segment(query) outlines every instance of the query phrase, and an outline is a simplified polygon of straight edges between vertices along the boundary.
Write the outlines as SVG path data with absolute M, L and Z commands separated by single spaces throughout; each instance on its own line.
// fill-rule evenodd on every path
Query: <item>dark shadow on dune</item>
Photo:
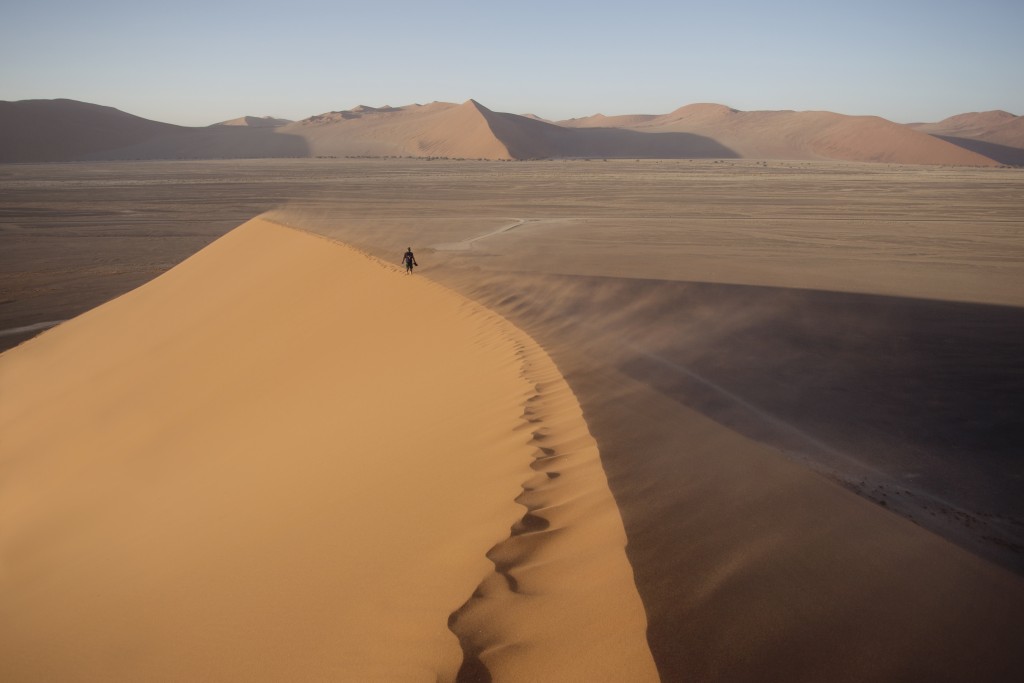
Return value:
M 0 162 L 54 162 L 94 160 L 217 159 L 232 158 L 309 157 L 311 152 L 307 143 L 301 136 L 276 133 L 274 129 L 229 126 L 185 127 L 149 120 L 108 107 L 70 100 L 28 100 L 17 102 L 0 102 Z
M 516 159 L 577 158 L 649 158 L 653 159 L 724 158 L 740 158 L 737 153 L 712 139 L 691 133 L 648 133 L 616 128 L 570 128 L 515 115 L 498 113 L 479 107 L 480 114 L 484 117 L 493 134 L 505 145 L 510 155 Z
M 172 136 L 188 129 L 173 125 L 145 119 L 108 107 L 64 99 L 52 100 L 30 100 L 15 102 L 0 102 L 0 162 L 45 162 L 77 160 L 111 149 L 139 144 L 164 135 Z
M 690 133 L 674 132 L 653 133 L 611 128 L 583 128 L 579 129 L 567 129 L 570 149 L 566 156 L 614 158 L 692 159 L 731 159 L 740 158 L 739 154 L 711 138 Z
M 1024 423 L 1018 406 L 1024 405 L 1024 368 L 1020 353 L 1024 330 L 1024 308 L 767 287 L 566 276 L 519 278 L 513 287 L 488 284 L 479 295 L 544 341 L 547 337 L 568 345 L 577 360 L 621 374 L 744 435 L 777 448 L 866 497 L 1020 574 L 1024 569 Z M 614 399 L 625 408 L 629 396 Z
M 471 657 L 464 660 L 459 670 L 455 679 L 457 683 L 489 683 L 493 680 L 491 674 L 483 664 L 478 657 Z
M 93 153 L 82 158 L 89 160 L 220 159 L 277 158 L 303 158 L 311 156 L 311 150 L 306 140 L 300 136 L 278 132 L 275 128 L 232 126 L 212 126 L 204 128 L 188 128 L 155 137 L 137 144 Z
M 1003 164 L 1018 166 L 1024 166 L 1024 149 L 999 144 L 975 139 L 941 135 L 932 135 L 935 137 L 963 148 L 980 154 Z
M 463 652 L 463 660 L 455 679 L 456 683 L 490 683 L 493 679 L 491 674 L 480 658 L 482 649 L 473 642 L 471 638 L 458 636 Z M 448 629 L 457 634 L 455 626 L 469 603 L 451 614 L 448 620 Z M 479 593 L 475 593 L 471 600 L 480 598 Z
M 824 502 L 840 492 L 800 489 L 792 500 L 773 460 L 779 451 L 981 556 L 1021 573 L 1024 422 L 1017 407 L 1024 404 L 1024 365 L 1020 361 L 1020 340 L 1024 338 L 1024 309 L 878 296 L 746 286 L 574 276 L 477 273 L 458 281 L 466 291 L 530 332 L 555 359 L 580 401 L 625 526 L 629 561 L 648 617 L 648 642 L 663 680 L 933 680 L 948 679 L 1002 680 L 1016 657 L 1010 644 L 1019 622 L 1011 599 L 1002 610 L 990 590 L 987 600 L 954 592 L 962 577 L 945 564 L 929 575 L 929 555 L 918 555 L 922 537 L 906 532 L 907 545 L 875 545 L 874 526 L 859 524 Z M 988 646 L 992 656 L 975 654 Z

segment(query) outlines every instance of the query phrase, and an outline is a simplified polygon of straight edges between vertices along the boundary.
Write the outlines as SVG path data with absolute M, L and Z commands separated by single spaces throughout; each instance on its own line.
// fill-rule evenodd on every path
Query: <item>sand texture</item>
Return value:
M 151 283 L 0 356 L 0 464 L 4 472 L 0 541 L 0 678 L 7 680 L 454 680 L 465 659 L 507 681 L 527 671 L 531 680 L 657 679 L 644 636 L 645 618 L 623 550 L 626 538 L 590 435 L 571 390 L 538 346 L 509 323 L 445 289 L 317 237 L 255 219 Z

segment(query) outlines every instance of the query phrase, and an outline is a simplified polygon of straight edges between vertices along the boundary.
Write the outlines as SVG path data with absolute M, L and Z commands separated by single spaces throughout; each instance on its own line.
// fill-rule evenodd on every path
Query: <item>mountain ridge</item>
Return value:
M 562 121 L 548 121 L 538 117 L 493 111 L 472 98 L 460 104 L 444 102 L 377 107 L 365 105 L 314 115 L 298 121 L 266 117 L 245 116 L 204 127 L 188 127 L 148 120 L 110 107 L 64 99 L 0 102 L 0 162 L 148 159 L 350 156 L 434 157 L 503 160 L 572 158 L 739 158 L 783 160 L 827 160 L 878 163 L 986 166 L 1015 162 L 1018 151 L 1024 165 L 1024 118 L 1000 111 L 957 115 L 933 124 L 899 124 L 877 116 L 853 116 L 825 111 L 741 111 L 719 103 L 687 104 L 665 114 L 596 115 Z

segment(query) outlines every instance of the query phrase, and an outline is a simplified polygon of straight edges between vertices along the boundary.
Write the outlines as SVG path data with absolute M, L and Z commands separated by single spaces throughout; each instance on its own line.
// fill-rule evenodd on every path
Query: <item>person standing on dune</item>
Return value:
M 406 274 L 412 273 L 414 266 L 418 266 L 413 253 L 409 246 L 403 257 L 403 262 L 406 268 Z

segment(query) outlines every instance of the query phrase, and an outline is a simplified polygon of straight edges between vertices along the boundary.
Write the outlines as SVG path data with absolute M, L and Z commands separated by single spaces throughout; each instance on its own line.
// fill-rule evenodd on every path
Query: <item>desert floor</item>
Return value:
M 549 352 L 578 398 L 625 526 L 628 556 L 647 615 L 649 647 L 663 679 L 751 679 L 768 669 L 788 679 L 872 673 L 937 679 L 970 673 L 994 680 L 1022 663 L 1011 644 L 1024 619 L 1024 482 L 1022 400 L 1024 396 L 1024 176 L 1019 170 L 739 161 L 619 161 L 483 162 L 318 159 L 302 160 L 15 165 L 0 166 L 0 340 L 6 348 L 150 280 L 246 220 L 263 212 L 270 221 L 331 237 L 396 264 L 407 245 L 417 252 L 417 276 L 435 280 L 487 305 L 526 331 Z

